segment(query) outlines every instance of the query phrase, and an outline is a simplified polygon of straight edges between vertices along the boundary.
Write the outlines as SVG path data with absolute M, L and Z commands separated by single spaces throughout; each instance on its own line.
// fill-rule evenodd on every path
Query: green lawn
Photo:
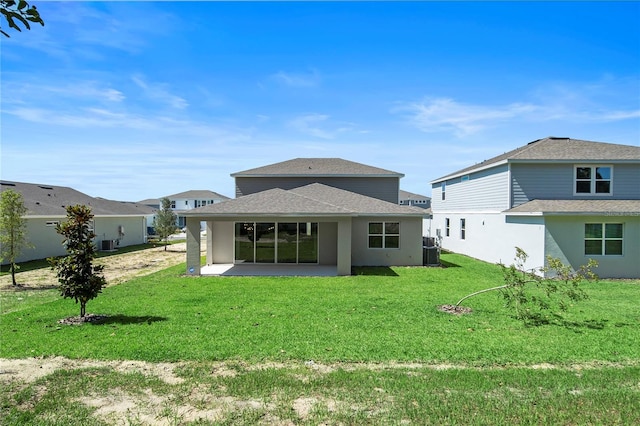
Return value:
M 263 409 L 238 409 L 218 424 L 254 424 L 270 416 L 300 424 L 402 424 L 527 424 L 633 424 L 639 422 L 640 390 L 640 281 L 606 281 L 584 285 L 591 298 L 570 308 L 562 319 L 530 328 L 512 317 L 497 293 L 487 293 L 464 301 L 474 312 L 458 317 L 438 311 L 438 305 L 454 303 L 468 293 L 503 283 L 499 267 L 453 254 L 442 254 L 447 268 L 369 268 L 356 271 L 356 276 L 324 278 L 226 277 L 183 277 L 184 264 L 107 289 L 87 306 L 87 312 L 110 316 L 100 325 L 64 326 L 57 323 L 58 319 L 79 314 L 79 307 L 71 301 L 58 298 L 54 289 L 36 301 L 15 301 L 13 292 L 2 294 L 4 306 L 11 306 L 10 313 L 3 309 L 0 326 L 2 359 L 56 356 L 110 360 L 187 361 L 179 372 L 190 385 L 204 387 L 212 394 L 261 401 Z M 138 377 L 99 370 L 82 370 L 45 378 L 27 389 L 66 389 L 70 399 L 94 386 L 108 388 L 119 381 L 149 387 L 159 394 L 182 394 L 173 386 L 143 381 Z M 36 396 L 14 388 L 2 403 L 11 420 L 28 415 L 20 398 L 31 401 Z M 290 409 L 301 396 L 315 400 L 314 407 L 306 418 Z M 233 377 L 211 375 L 212 364 L 222 360 L 237 371 Z M 91 411 L 69 403 L 82 424 L 87 424 Z M 37 404 L 54 404 L 56 394 L 44 394 Z M 308 365 L 331 366 L 330 371 L 320 373 Z M 250 368 L 275 362 L 284 365 L 276 368 Z M 553 369 L 534 368 L 549 363 Z
M 74 327 L 58 325 L 58 319 L 78 314 L 79 308 L 71 299 L 59 299 L 53 289 L 49 297 L 25 302 L 24 310 L 13 300 L 6 303 L 17 311 L 2 314 L 0 357 L 19 357 L 60 355 L 73 358 L 128 359 L 155 361 L 199 360 L 313 360 L 330 362 L 393 361 L 445 362 L 485 365 L 588 362 L 595 361 L 623 362 L 638 359 L 640 352 L 640 283 L 627 281 L 591 283 L 585 286 L 591 297 L 566 313 L 563 320 L 537 327 L 526 327 L 504 308 L 498 293 L 487 293 L 465 301 L 473 310 L 472 314 L 457 317 L 437 311 L 437 305 L 453 303 L 470 292 L 502 283 L 499 267 L 456 255 L 444 255 L 448 268 L 380 268 L 355 271 L 361 275 L 328 278 L 308 277 L 182 277 L 183 265 L 106 289 L 99 297 L 88 303 L 86 311 L 110 316 L 103 324 Z

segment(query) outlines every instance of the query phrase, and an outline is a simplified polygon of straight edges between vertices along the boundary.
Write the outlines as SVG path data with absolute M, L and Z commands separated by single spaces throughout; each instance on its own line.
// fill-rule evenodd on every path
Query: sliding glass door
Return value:
M 234 257 L 236 263 L 318 263 L 318 223 L 304 222 L 284 222 L 280 223 L 268 222 L 237 222 L 235 226 Z

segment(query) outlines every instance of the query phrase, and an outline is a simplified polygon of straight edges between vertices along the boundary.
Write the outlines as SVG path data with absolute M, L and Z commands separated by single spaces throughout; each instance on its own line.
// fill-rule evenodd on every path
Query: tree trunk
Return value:
M 81 306 L 81 310 L 80 317 L 83 318 L 85 317 L 86 313 L 86 302 L 85 300 L 81 300 L 80 302 Z
M 12 282 L 13 286 L 17 286 L 17 284 L 15 276 L 15 263 L 11 263 L 11 268 Z

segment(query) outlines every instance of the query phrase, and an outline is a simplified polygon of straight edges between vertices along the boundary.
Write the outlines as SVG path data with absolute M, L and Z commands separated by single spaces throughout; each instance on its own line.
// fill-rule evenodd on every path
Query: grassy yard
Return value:
M 500 268 L 454 254 L 443 255 L 447 268 L 369 268 L 356 271 L 358 276 L 329 278 L 211 277 L 190 278 L 181 276 L 184 264 L 110 288 L 86 306 L 88 312 L 109 316 L 101 323 L 67 327 L 58 323 L 58 319 L 79 314 L 79 307 L 69 300 L 60 299 L 55 290 L 45 290 L 40 297 L 19 300 L 19 293 L 2 293 L 0 358 L 59 357 L 78 359 L 178 362 L 175 372 L 184 382 L 178 385 L 137 373 L 120 373 L 108 368 L 89 368 L 54 373 L 30 384 L 13 383 L 2 392 L 2 414 L 13 424 L 100 424 L 105 420 L 91 415 L 97 410 L 77 401 L 82 395 L 107 393 L 114 386 L 124 395 L 143 397 L 149 391 L 165 402 L 154 413 L 172 424 L 195 422 L 222 424 L 319 424 L 636 424 L 640 422 L 640 301 L 640 281 L 605 281 L 584 286 L 591 298 L 574 306 L 560 320 L 529 328 L 512 317 L 497 293 L 487 293 L 464 301 L 474 312 L 459 317 L 438 311 L 438 305 L 453 303 L 470 292 L 502 284 Z M 216 412 L 192 419 L 178 409 L 187 406 L 194 412 Z M 144 418 L 132 419 L 131 424 L 146 424 Z M 72 412 L 68 419 L 60 404 Z M 216 374 L 222 368 L 230 374 Z

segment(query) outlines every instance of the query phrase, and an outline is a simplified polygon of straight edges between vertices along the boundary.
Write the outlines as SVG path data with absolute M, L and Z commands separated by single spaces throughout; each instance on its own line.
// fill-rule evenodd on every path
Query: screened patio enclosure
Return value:
M 235 222 L 234 227 L 234 263 L 249 263 L 318 264 L 318 222 Z

